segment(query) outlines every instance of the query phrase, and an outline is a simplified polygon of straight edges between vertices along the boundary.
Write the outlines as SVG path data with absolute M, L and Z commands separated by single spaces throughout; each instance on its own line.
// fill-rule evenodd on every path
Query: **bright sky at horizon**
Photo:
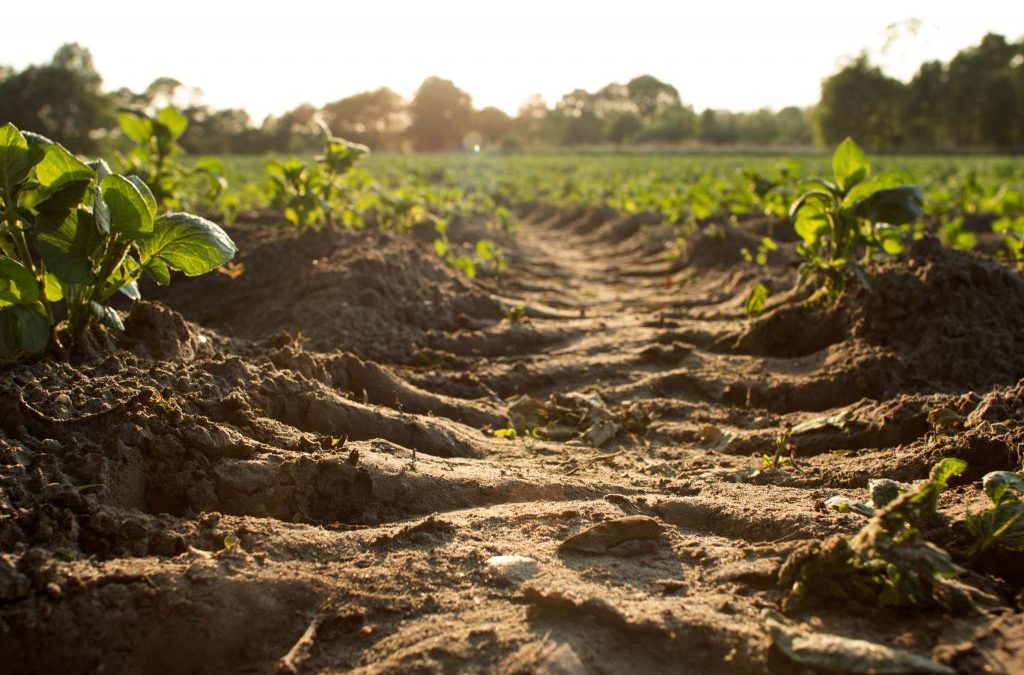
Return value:
M 575 87 L 591 90 L 647 72 L 677 87 L 684 102 L 699 110 L 708 107 L 738 110 L 813 104 L 818 98 L 820 81 L 835 71 L 843 59 L 865 50 L 890 74 L 907 80 L 924 60 L 949 58 L 991 30 L 1015 40 L 1024 35 L 1024 13 L 1005 0 L 977 0 L 971 3 L 939 3 L 932 0 L 862 0 L 858 4 L 779 0 L 769 3 L 728 0 L 700 5 L 662 0 L 632 0 L 628 2 L 528 0 L 500 4 L 465 0 L 379 0 L 359 4 L 305 0 L 263 6 L 231 0 L 189 0 L 152 4 L 114 0 L 98 3 L 50 0 L 45 7 L 46 27 L 41 29 L 40 8 L 24 2 L 4 9 L 7 26 L 29 26 L 23 33 L 8 31 L 0 45 L 0 63 L 20 68 L 49 60 L 61 43 L 76 41 L 90 49 L 108 90 L 126 86 L 138 92 L 159 76 L 172 77 L 203 92 L 203 101 L 216 107 L 245 107 L 257 122 L 267 114 L 278 114 L 306 101 L 316 105 L 385 85 L 407 98 L 430 75 L 443 76 L 471 94 L 477 107 L 493 105 L 513 114 L 526 97 L 540 92 L 550 104 Z M 889 27 L 912 18 L 920 21 L 916 31 L 901 30 L 895 40 Z

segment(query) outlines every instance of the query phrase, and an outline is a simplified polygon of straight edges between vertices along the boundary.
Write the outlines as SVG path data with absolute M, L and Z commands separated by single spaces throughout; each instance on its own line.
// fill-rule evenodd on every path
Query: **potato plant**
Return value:
M 804 242 L 796 251 L 802 256 L 801 281 L 811 280 L 820 289 L 832 295 L 842 291 L 848 270 L 854 272 L 863 284 L 868 284 L 861 262 L 868 260 L 878 251 L 896 255 L 904 249 L 905 231 L 900 227 L 917 221 L 923 214 L 924 195 L 918 187 L 906 184 L 902 174 L 887 173 L 872 177 L 870 167 L 862 150 L 851 138 L 847 138 L 836 149 L 832 158 L 833 180 L 814 179 L 799 185 L 801 192 L 792 204 L 789 213 L 795 229 Z
M 300 229 L 313 228 L 338 223 L 337 214 L 353 214 L 358 213 L 349 208 L 348 200 L 355 187 L 351 173 L 357 161 L 370 151 L 366 146 L 350 142 L 332 135 L 324 124 L 322 131 L 325 151 L 310 164 L 294 158 L 283 161 L 273 160 L 265 164 L 265 170 L 270 179 L 271 200 L 274 205 L 284 210 L 287 220 Z
M 149 186 L 158 205 L 169 206 L 177 193 L 184 178 L 185 170 L 174 158 L 183 153 L 178 141 L 188 126 L 188 119 L 174 107 L 168 106 L 151 115 L 142 110 L 131 108 L 122 109 L 117 118 L 122 132 L 136 144 L 122 160 L 126 168 L 126 173 L 138 176 Z
M 184 152 L 178 141 L 188 128 L 188 119 L 173 106 L 168 106 L 151 115 L 141 109 L 125 108 L 118 115 L 119 126 L 126 137 L 136 144 L 126 155 L 118 157 L 126 174 L 138 176 L 150 187 L 159 206 L 163 207 L 189 210 L 200 206 L 229 220 L 233 220 L 238 208 L 239 196 L 227 192 L 228 185 L 223 161 L 210 157 L 198 159 L 190 167 L 178 159 Z
M 235 257 L 236 247 L 219 225 L 189 213 L 162 213 L 155 195 L 139 176 L 114 174 L 103 160 L 86 165 L 60 145 L 34 133 L 23 133 L 9 123 L 0 128 L 0 342 L 0 355 L 43 351 L 51 344 L 69 348 L 91 324 L 99 323 L 115 329 L 123 329 L 119 315 L 109 304 L 118 292 L 134 300 L 140 297 L 138 281 L 145 272 L 159 284 L 168 284 L 174 270 L 193 276 L 211 271 Z

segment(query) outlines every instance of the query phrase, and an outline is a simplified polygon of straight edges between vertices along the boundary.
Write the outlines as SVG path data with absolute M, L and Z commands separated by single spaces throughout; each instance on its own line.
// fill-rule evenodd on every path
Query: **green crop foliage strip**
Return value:
M 211 271 L 235 257 L 236 246 L 219 226 L 191 213 L 163 212 L 147 183 L 138 176 L 116 174 L 101 160 L 86 164 L 58 144 L 36 134 L 22 132 L 9 123 L 0 128 L 0 350 L 0 355 L 44 351 L 50 344 L 70 348 L 90 325 L 99 323 L 116 330 L 123 329 L 119 315 L 109 304 L 118 292 L 134 300 L 140 297 L 138 281 L 145 273 L 162 285 L 170 282 L 172 270 L 193 276 Z

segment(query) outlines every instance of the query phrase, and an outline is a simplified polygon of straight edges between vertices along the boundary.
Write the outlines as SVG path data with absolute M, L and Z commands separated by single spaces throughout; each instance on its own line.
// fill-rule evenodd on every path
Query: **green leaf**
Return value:
M 848 192 L 843 200 L 843 206 L 848 208 L 853 206 L 859 201 L 873 193 L 880 190 L 893 188 L 908 184 L 911 180 L 905 173 L 899 172 L 886 172 L 886 173 L 871 177 L 859 183 Z
M 196 170 L 217 174 L 224 174 L 225 171 L 223 163 L 220 159 L 211 157 L 207 157 L 199 159 L 195 163 Z
M 152 218 L 155 219 L 157 214 L 157 203 L 154 196 L 146 183 L 140 177 L 132 175 L 125 177 L 139 190 L 150 213 Z
M 10 122 L 0 127 L 0 190 L 9 198 L 16 187 L 26 179 L 33 166 L 42 160 L 46 150 L 38 145 L 30 146 L 24 135 Z
M 153 278 L 159 285 L 168 285 L 170 282 L 170 269 L 164 261 L 158 258 L 154 258 L 147 263 L 144 268 Z
M 952 243 L 953 247 L 960 250 L 971 250 L 975 248 L 977 244 L 977 239 L 974 233 L 967 231 L 961 231 L 956 233 Z
M 835 150 L 832 160 L 833 171 L 837 184 L 844 193 L 848 191 L 867 177 L 870 168 L 862 149 L 852 138 L 847 137 Z
M 31 304 L 19 304 L 0 309 L 0 355 L 10 355 L 22 352 L 33 353 L 39 353 L 46 349 L 50 336 L 50 325 L 44 307 L 39 302 Z
M 64 220 L 71 211 L 83 202 L 91 182 L 91 178 L 73 179 L 62 182 L 45 192 L 42 197 L 33 207 L 42 217 L 41 221 L 36 223 L 42 225 L 58 223 Z
M 141 293 L 139 289 L 137 281 L 131 281 L 119 287 L 117 290 L 132 300 L 137 301 L 142 299 Z
M 878 229 L 878 237 L 883 250 L 890 255 L 897 255 L 903 252 L 905 247 L 904 242 L 904 232 L 900 228 L 890 227 L 886 227 Z
M 88 163 L 89 168 L 95 173 L 96 180 L 100 181 L 107 176 L 112 174 L 112 171 L 106 161 L 102 159 L 98 159 Z
M 153 211 L 140 191 L 133 182 L 121 175 L 113 174 L 104 178 L 100 183 L 103 199 L 110 213 L 110 232 L 123 233 L 135 238 L 153 232 Z
M 858 202 L 854 208 L 855 215 L 875 223 L 885 223 L 893 225 L 910 224 L 920 219 L 924 213 L 924 196 L 921 190 L 915 186 L 904 185 L 899 187 L 879 190 Z
M 189 124 L 188 120 L 182 113 L 172 106 L 168 106 L 160 110 L 157 114 L 156 118 L 158 122 L 166 127 L 170 132 L 173 139 L 178 139 L 185 131 Z
M 127 112 L 123 112 L 118 115 L 118 122 L 125 135 L 136 143 L 141 144 L 146 143 L 153 133 L 153 125 L 151 121 L 141 113 Z
M 946 488 L 948 480 L 954 476 L 959 475 L 965 471 L 968 465 L 966 461 L 956 458 L 945 458 L 931 471 L 930 480 L 942 490 Z
M 79 209 L 72 213 L 56 228 L 38 228 L 32 232 L 35 246 L 46 266 L 48 273 L 52 274 L 64 284 L 90 284 L 95 282 L 92 259 L 99 249 L 102 243 L 94 223 L 93 216 L 83 209 Z
M 368 154 L 369 150 L 366 146 L 354 143 L 335 137 L 326 137 L 326 151 L 324 157 L 319 158 L 330 166 L 333 171 L 340 174 L 347 171 L 363 156 Z
M 79 160 L 62 146 L 54 142 L 45 146 L 44 155 L 41 161 L 35 167 L 36 180 L 44 187 L 49 188 L 57 186 L 70 181 L 92 180 L 94 172 L 85 164 Z
M 182 271 L 189 276 L 197 276 L 213 270 L 232 259 L 237 250 L 232 240 L 218 225 L 195 215 L 182 213 L 172 213 L 156 218 L 153 235 L 140 243 L 140 257 L 142 265 L 150 271 L 158 281 L 169 282 L 168 268 Z
M 807 199 L 798 203 L 799 205 L 792 215 L 795 232 L 802 238 L 805 245 L 812 245 L 827 231 L 829 224 L 825 204 L 819 199 Z
M 91 312 L 99 323 L 107 327 L 120 332 L 124 332 L 124 325 L 118 313 L 113 309 L 107 306 L 94 301 L 90 301 L 89 308 Z
M 39 295 L 39 286 L 31 271 L 18 262 L 5 256 L 0 256 L 0 307 L 19 304 L 31 304 L 37 302 Z
M 54 274 L 47 272 L 44 278 L 44 293 L 46 300 L 52 303 L 58 302 L 64 298 L 64 288 L 60 281 Z
M 93 208 L 94 220 L 98 231 L 104 235 L 109 235 L 111 228 L 111 215 L 110 210 L 106 203 L 99 185 L 95 185 L 94 190 Z
M 1017 501 L 1024 497 L 1024 475 L 1006 471 L 997 471 L 986 474 L 983 478 L 983 488 L 994 504 L 998 505 L 1006 501 Z
M 768 297 L 769 291 L 763 284 L 758 283 L 751 289 L 746 302 L 745 308 L 747 316 L 757 316 L 763 313 L 765 303 Z

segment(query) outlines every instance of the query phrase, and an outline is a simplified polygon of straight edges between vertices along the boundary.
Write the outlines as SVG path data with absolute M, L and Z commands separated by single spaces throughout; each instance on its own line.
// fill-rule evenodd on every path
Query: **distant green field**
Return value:
M 662 211 L 671 222 L 693 216 L 704 218 L 721 212 L 737 214 L 766 211 L 780 216 L 797 183 L 804 179 L 831 175 L 829 156 L 670 154 L 586 154 L 458 154 L 436 155 L 372 154 L 359 165 L 353 185 L 375 184 L 433 204 L 458 202 L 476 194 L 505 207 L 526 201 L 540 201 L 559 205 L 608 206 L 624 213 L 648 210 Z M 926 211 L 938 219 L 984 212 L 1016 219 L 1024 208 L 1024 163 L 1005 157 L 967 156 L 905 156 L 885 155 L 872 158 L 874 172 L 900 172 L 905 181 L 920 186 L 926 194 Z M 221 158 L 231 192 L 244 195 L 244 205 L 266 204 L 264 164 L 273 157 L 225 156 Z

